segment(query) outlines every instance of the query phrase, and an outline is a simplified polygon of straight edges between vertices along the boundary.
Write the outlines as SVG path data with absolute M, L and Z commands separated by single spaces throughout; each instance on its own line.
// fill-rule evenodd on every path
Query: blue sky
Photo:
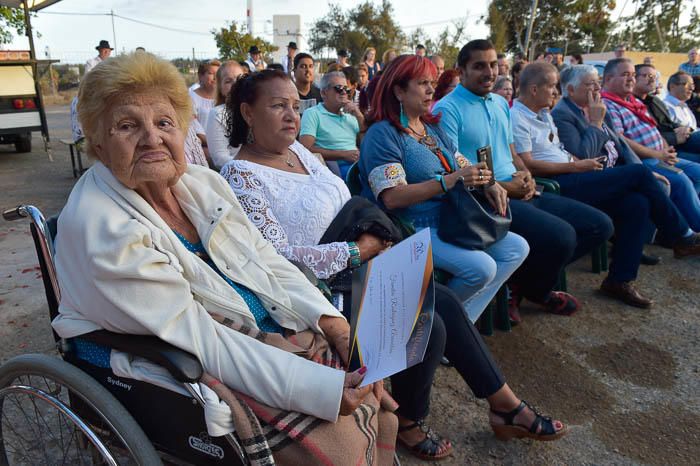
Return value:
M 246 21 L 246 0 L 109 0 L 98 2 L 91 0 L 63 0 L 39 13 L 32 22 L 33 26 L 41 35 L 35 42 L 39 58 L 45 58 L 47 46 L 52 57 L 65 62 L 83 62 L 96 54 L 94 48 L 101 39 L 109 40 L 114 45 L 111 16 L 103 15 L 111 10 L 118 15 L 178 30 L 172 31 L 136 23 L 115 17 L 116 42 L 118 50 L 133 50 L 138 45 L 168 58 L 192 56 L 192 48 L 199 59 L 216 56 L 216 46 L 209 30 L 223 26 L 228 20 Z M 420 24 L 430 35 L 435 35 L 455 19 L 466 18 L 470 38 L 484 37 L 489 30 L 478 20 L 485 12 L 488 1 L 468 2 L 461 0 L 440 0 L 440 8 L 426 8 L 426 0 L 393 0 L 395 18 L 408 34 Z M 254 33 L 271 41 L 272 14 L 301 14 L 302 33 L 307 33 L 313 21 L 328 12 L 327 0 L 254 0 Z M 26 37 L 19 37 L 7 48 L 28 49 Z M 60 15 L 55 13 L 99 14 L 94 16 Z

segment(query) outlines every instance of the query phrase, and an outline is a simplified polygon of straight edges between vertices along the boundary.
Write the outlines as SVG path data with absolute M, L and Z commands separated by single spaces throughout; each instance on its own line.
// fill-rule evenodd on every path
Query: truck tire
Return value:
M 26 136 L 21 136 L 17 142 L 15 142 L 15 148 L 18 153 L 26 153 L 31 152 L 32 144 L 31 138 L 31 134 L 24 135 Z

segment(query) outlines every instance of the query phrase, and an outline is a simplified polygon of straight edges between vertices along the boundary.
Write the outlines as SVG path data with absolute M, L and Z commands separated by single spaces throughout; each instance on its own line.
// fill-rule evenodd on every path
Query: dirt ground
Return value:
M 442 464 L 617 465 L 700 465 L 700 360 L 697 351 L 700 334 L 700 259 L 674 260 L 669 250 L 649 246 L 646 251 L 663 257 L 660 265 L 641 268 L 638 286 L 657 300 L 652 310 L 637 310 L 602 297 L 596 291 L 603 276 L 590 273 L 590 257 L 568 267 L 569 290 L 582 301 L 583 310 L 569 318 L 544 314 L 526 303 L 523 309 L 524 322 L 509 333 L 498 333 L 485 338 L 511 387 L 521 397 L 570 426 L 570 434 L 559 442 L 543 443 L 528 441 L 500 442 L 494 438 L 488 426 L 486 402 L 475 399 L 455 370 L 441 366 L 434 382 L 429 425 L 453 441 L 456 453 Z M 0 363 L 17 354 L 54 351 L 42 284 L 27 222 L 0 222 Z M 50 216 L 62 207 L 74 182 L 67 148 L 57 141 L 70 136 L 70 126 L 66 106 L 48 108 L 54 162 L 50 162 L 36 135 L 32 154 L 15 154 L 10 146 L 0 146 L 0 208 L 5 209 L 21 203 L 33 204 Z M 408 465 L 423 464 L 401 450 L 402 463 Z

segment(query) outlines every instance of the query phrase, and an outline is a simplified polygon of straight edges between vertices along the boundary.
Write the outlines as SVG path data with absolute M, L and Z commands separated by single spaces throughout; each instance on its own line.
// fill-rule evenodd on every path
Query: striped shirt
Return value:
M 664 148 L 662 136 L 656 127 L 639 119 L 632 111 L 608 99 L 603 99 L 612 122 L 614 131 L 644 146 L 661 152 Z
M 688 62 L 684 62 L 686 63 L 682 63 L 679 67 L 679 70 L 685 72 L 694 77 L 700 75 L 700 62 L 694 65 L 693 65 Z

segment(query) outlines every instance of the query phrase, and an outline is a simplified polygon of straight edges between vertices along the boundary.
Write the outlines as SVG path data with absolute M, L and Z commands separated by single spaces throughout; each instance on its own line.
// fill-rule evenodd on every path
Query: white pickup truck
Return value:
M 32 131 L 40 131 L 48 141 L 48 130 L 41 100 L 39 96 L 33 73 L 34 66 L 29 57 L 29 52 L 21 51 L 0 51 L 0 144 L 13 144 L 18 152 L 31 152 L 32 136 Z M 34 62 L 38 65 L 42 62 Z

